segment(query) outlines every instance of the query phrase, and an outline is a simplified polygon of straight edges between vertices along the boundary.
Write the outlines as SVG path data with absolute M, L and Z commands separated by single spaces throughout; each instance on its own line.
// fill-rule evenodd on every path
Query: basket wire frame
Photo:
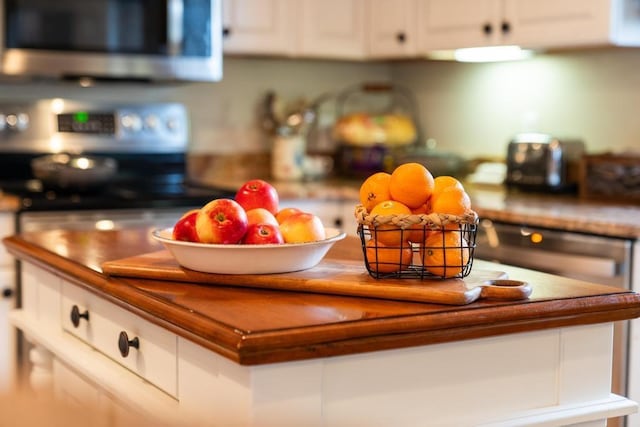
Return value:
M 463 278 L 471 273 L 474 257 L 478 219 L 475 212 L 470 212 L 461 217 L 446 214 L 394 215 L 383 217 L 371 217 L 362 206 L 356 207 L 356 218 L 359 224 L 357 230 L 361 241 L 365 265 L 370 276 L 377 279 L 394 278 L 423 279 L 438 279 Z M 373 237 L 384 237 L 385 233 L 394 233 L 403 244 L 390 245 L 377 244 L 378 240 Z M 440 238 L 428 237 L 437 231 Z M 441 262 L 435 262 L 433 258 L 440 258 Z M 409 243 L 408 235 L 413 236 Z M 412 254 L 408 259 L 409 249 Z

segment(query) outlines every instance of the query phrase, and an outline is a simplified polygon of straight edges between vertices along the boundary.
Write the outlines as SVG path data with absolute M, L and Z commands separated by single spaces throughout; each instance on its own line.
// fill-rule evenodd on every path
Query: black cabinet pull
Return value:
M 509 33 L 511 28 L 510 23 L 506 21 L 503 21 L 501 25 L 501 29 L 503 33 Z
M 396 36 L 397 41 L 401 44 L 405 42 L 406 40 L 406 34 L 403 32 L 398 32 Z
M 130 348 L 132 347 L 139 350 L 139 340 L 137 336 L 130 340 L 129 341 L 129 337 L 125 331 L 121 331 L 119 335 L 118 345 L 121 355 L 126 358 L 128 356 Z
M 89 311 L 87 310 L 81 313 L 79 308 L 77 305 L 73 305 L 70 316 L 73 326 L 77 328 L 79 326 L 80 320 L 84 318 L 88 321 L 89 319 Z
M 228 27 L 224 27 L 222 31 L 222 35 L 224 39 L 225 38 L 231 35 L 231 29 Z
M 490 35 L 492 33 L 493 29 L 491 24 L 489 23 L 485 23 L 483 27 L 483 31 L 486 35 Z
M 14 294 L 14 292 L 12 288 L 8 287 L 2 289 L 2 297 L 7 299 L 12 297 Z

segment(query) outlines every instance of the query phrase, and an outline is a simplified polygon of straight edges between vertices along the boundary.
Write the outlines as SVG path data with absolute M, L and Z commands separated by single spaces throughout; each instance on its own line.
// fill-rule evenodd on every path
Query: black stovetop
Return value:
M 73 210 L 94 210 L 160 208 L 201 206 L 213 199 L 221 197 L 231 197 L 235 195 L 227 190 L 212 188 L 190 184 L 183 182 L 161 185 L 149 185 L 142 183 L 130 184 L 132 183 L 115 182 L 99 188 L 83 191 L 71 191 L 45 188 L 38 180 L 0 182 L 0 189 L 6 193 L 18 196 L 21 202 L 20 211 Z
M 134 209 L 184 207 L 201 206 L 214 198 L 235 196 L 228 190 L 213 188 L 188 182 L 185 171 L 184 154 L 127 155 L 113 156 L 119 161 L 119 173 L 107 183 L 90 189 L 65 189 L 49 187 L 33 177 L 29 164 L 30 159 L 35 156 L 0 154 L 0 191 L 20 197 L 21 203 L 20 211 Z

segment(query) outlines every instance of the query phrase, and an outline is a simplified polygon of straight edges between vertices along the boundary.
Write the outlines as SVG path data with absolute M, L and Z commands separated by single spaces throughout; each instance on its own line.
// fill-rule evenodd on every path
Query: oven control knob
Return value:
M 123 128 L 127 131 L 132 132 L 138 132 L 143 128 L 143 123 L 141 117 L 137 114 L 124 114 L 121 119 L 121 124 Z
M 22 131 L 28 128 L 29 124 L 29 116 L 24 113 L 19 113 L 15 114 L 7 114 L 4 118 L 4 123 L 7 129 L 17 131 Z
M 150 114 L 145 117 L 144 121 L 144 125 L 145 129 L 152 131 L 157 131 L 159 126 L 159 117 L 153 114 Z
M 169 131 L 174 132 L 178 132 L 180 129 L 181 123 L 179 119 L 174 117 L 168 117 L 166 121 L 166 127 Z

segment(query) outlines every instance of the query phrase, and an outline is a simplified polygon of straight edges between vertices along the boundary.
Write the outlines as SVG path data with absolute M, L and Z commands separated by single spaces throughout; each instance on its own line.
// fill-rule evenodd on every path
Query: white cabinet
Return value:
M 249 0 L 223 0 L 223 52 L 229 54 L 290 55 L 294 53 L 296 37 L 295 16 L 296 0 L 262 0 L 257 2 Z
M 175 335 L 99 298 L 75 285 L 62 280 L 61 321 L 63 330 L 79 338 L 108 357 L 135 373 L 171 396 L 177 396 L 177 377 L 176 366 L 177 352 Z
M 299 56 L 310 57 L 360 59 L 364 59 L 366 54 L 365 17 L 365 0 L 302 0 L 298 3 L 300 8 L 298 24 L 298 45 L 297 52 Z
M 133 420 L 155 420 L 159 426 L 167 422 L 175 426 L 181 418 L 178 405 L 177 366 L 177 336 L 102 298 L 56 275 L 30 263 L 22 262 L 23 307 L 10 313 L 10 323 L 22 331 L 26 339 L 30 366 L 28 382 L 34 390 L 54 393 L 60 400 L 96 411 L 88 425 L 115 427 L 136 425 Z M 128 340 L 122 344 L 120 335 L 124 331 L 128 333 Z M 122 345 L 126 344 L 127 355 L 122 354 Z M 76 306 L 78 315 L 73 314 Z
M 371 59 L 416 58 L 435 50 L 512 44 L 532 48 L 564 48 L 611 45 L 640 46 L 640 14 L 637 0 L 354 0 L 264 0 L 256 3 L 246 0 L 224 0 L 224 52 L 228 54 L 251 55 L 269 55 L 302 58 L 322 58 L 356 60 Z
M 16 336 L 13 329 L 9 326 L 8 319 L 8 314 L 15 306 L 15 283 L 14 260 L 7 252 L 4 245 L 0 244 L 0 393 L 8 389 L 15 379 L 14 374 L 16 370 L 15 365 L 16 343 Z M 0 212 L 0 239 L 14 233 L 14 214 L 7 212 Z
M 517 45 L 540 48 L 603 44 L 608 41 L 610 30 L 609 22 L 612 11 L 611 0 L 419 0 L 418 11 L 420 23 L 420 49 L 425 52 L 434 50 L 495 45 Z
M 368 57 L 373 58 L 398 58 L 414 56 L 418 53 L 418 25 L 417 4 L 416 0 L 368 0 L 367 5 L 368 31 Z
M 341 59 L 364 59 L 366 52 L 365 15 L 365 0 L 325 0 L 320 2 L 316 0 L 266 0 L 257 2 L 248 0 L 223 0 L 223 26 L 224 30 L 223 49 L 225 54 L 248 55 L 267 55 Z
M 609 36 L 611 1 L 607 0 L 565 0 L 561 1 L 553 0 L 504 0 L 505 28 L 509 34 L 504 34 L 506 44 L 515 44 L 527 47 L 536 47 L 543 46 L 547 48 L 602 44 L 607 42 Z

